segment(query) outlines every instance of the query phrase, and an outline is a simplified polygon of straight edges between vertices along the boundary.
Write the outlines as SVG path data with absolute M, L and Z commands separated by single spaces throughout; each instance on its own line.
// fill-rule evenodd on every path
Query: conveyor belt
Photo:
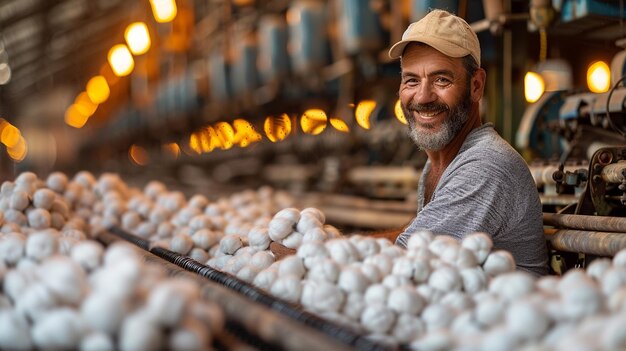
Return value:
M 303 310 L 298 306 L 272 296 L 250 284 L 223 272 L 213 269 L 190 258 L 160 247 L 149 248 L 149 242 L 123 230 L 117 226 L 109 230 L 111 234 L 128 241 L 162 259 L 189 272 L 194 273 L 244 296 L 248 300 L 247 304 L 250 305 L 250 300 L 256 304 L 270 309 L 299 322 L 300 324 L 290 323 L 301 327 L 306 326 L 312 332 L 317 331 L 328 337 L 325 343 L 320 338 L 299 336 L 294 338 L 293 343 L 288 342 L 284 345 L 286 349 L 309 349 L 338 350 L 347 348 L 361 350 L 386 350 L 393 349 L 388 346 L 377 343 L 347 328 L 323 319 Z M 268 334 L 269 340 L 282 343 L 288 332 L 278 327 L 275 333 Z M 243 311 L 241 305 L 231 305 L 230 312 L 244 315 L 248 313 L 247 307 Z M 271 329 L 261 325 L 259 321 L 255 321 L 251 326 L 252 328 Z M 222 299 L 212 297 L 211 299 L 223 303 Z M 311 344 L 306 346 L 308 340 Z

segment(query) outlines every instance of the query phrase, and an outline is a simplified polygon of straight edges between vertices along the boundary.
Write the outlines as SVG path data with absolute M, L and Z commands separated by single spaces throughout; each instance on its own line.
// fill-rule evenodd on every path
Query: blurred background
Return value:
M 563 172 L 587 167 L 593 151 L 603 146 L 624 144 L 624 89 L 620 78 L 626 71 L 626 34 L 624 1 L 580 0 L 525 1 L 515 0 L 396 0 L 149 0 L 2 0 L 0 4 L 0 180 L 13 179 L 19 172 L 31 170 L 41 177 L 58 170 L 73 174 L 81 170 L 118 173 L 130 184 L 142 184 L 155 178 L 186 192 L 216 195 L 268 185 L 290 191 L 307 204 L 323 208 L 335 223 L 372 228 L 404 224 L 414 215 L 416 185 L 426 156 L 408 139 L 406 122 L 398 106 L 399 62 L 388 58 L 387 49 L 398 40 L 409 23 L 420 19 L 432 8 L 444 8 L 466 19 L 478 34 L 482 48 L 482 65 L 487 71 L 486 94 L 480 105 L 483 121 L 494 123 L 496 130 L 526 158 L 546 207 L 556 208 L 576 202 L 579 191 L 555 191 L 564 184 L 553 180 L 552 174 L 560 165 Z M 582 175 L 565 185 L 575 185 L 586 180 Z

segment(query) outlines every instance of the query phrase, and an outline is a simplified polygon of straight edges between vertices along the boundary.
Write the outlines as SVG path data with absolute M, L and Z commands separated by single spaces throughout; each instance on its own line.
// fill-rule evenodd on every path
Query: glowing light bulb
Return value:
M 355 117 L 358 125 L 367 130 L 371 128 L 370 118 L 372 113 L 376 107 L 376 102 L 372 100 L 363 100 L 357 104 L 355 111 Z
M 123 44 L 119 44 L 114 46 L 109 50 L 108 57 L 108 61 L 115 75 L 121 77 L 126 76 L 131 73 L 134 68 L 134 61 L 130 52 L 127 46 Z
M 146 53 L 149 49 L 151 45 L 151 41 L 147 25 L 142 22 L 136 22 L 131 24 L 126 28 L 124 36 L 127 44 L 132 54 L 136 55 L 140 55 Z
M 597 61 L 590 65 L 587 71 L 587 84 L 591 92 L 598 93 L 602 93 L 608 91 L 610 87 L 610 71 L 609 67 L 605 62 L 601 61 Z
M 398 98 L 394 106 L 394 112 L 397 119 L 402 123 L 406 125 L 408 124 L 407 120 L 402 109 L 401 102 Z
M 541 97 L 545 90 L 545 84 L 543 78 L 537 73 L 529 71 L 526 74 L 524 78 L 524 92 L 526 101 L 530 103 L 536 102 Z

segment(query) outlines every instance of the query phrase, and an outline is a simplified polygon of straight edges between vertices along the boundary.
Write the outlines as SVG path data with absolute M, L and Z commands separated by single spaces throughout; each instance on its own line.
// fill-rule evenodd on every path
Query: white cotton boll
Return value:
M 214 203 L 212 203 L 207 205 L 204 211 L 204 215 L 205 214 L 212 217 L 216 216 L 220 216 L 222 213 L 220 206 Z
M 594 284 L 592 285 L 581 285 L 565 294 L 561 294 L 562 308 L 562 315 L 569 320 L 579 320 L 579 319 L 594 315 L 604 309 L 604 301 L 601 290 Z
M 28 322 L 25 318 L 16 311 L 10 309 L 2 310 L 0 308 L 0 348 L 4 350 L 28 350 L 34 348 L 30 333 Z
M 36 322 L 33 326 L 31 333 L 34 344 L 41 349 L 76 349 L 84 333 L 83 323 L 77 311 L 69 308 L 60 308 L 49 312 Z
M 236 277 L 240 279 L 249 283 L 252 283 L 258 272 L 257 268 L 250 264 L 248 264 L 244 266 L 237 272 Z
M 14 302 L 18 300 L 21 295 L 36 281 L 36 276 L 33 271 L 20 270 L 13 269 L 5 273 L 3 285 L 4 293 Z
M 504 327 L 499 326 L 486 332 L 482 339 L 480 349 L 484 350 L 503 351 L 515 350 L 519 349 L 520 338 L 514 333 L 508 330 Z
M 154 206 L 151 210 L 149 214 L 148 219 L 151 223 L 158 225 L 161 223 L 166 222 L 169 218 L 170 214 L 168 210 L 163 207 L 159 206 Z
M 30 202 L 29 196 L 27 192 L 18 190 L 15 190 L 11 195 L 9 199 L 9 207 L 17 211 L 23 211 L 29 206 Z
M 435 236 L 429 231 L 418 231 L 411 234 L 407 242 L 407 250 L 411 251 L 416 250 L 422 248 L 428 248 L 429 244 L 434 240 Z
M 275 262 L 275 259 L 272 253 L 267 251 L 260 251 L 253 254 L 250 260 L 249 264 L 253 266 L 258 271 L 268 268 L 271 264 Z
M 586 273 L 591 277 L 593 277 L 596 281 L 600 281 L 605 272 L 612 266 L 613 262 L 611 259 L 605 258 L 597 258 L 590 263 L 586 269 Z
M 81 302 L 87 291 L 86 278 L 85 273 L 78 264 L 68 257 L 62 256 L 55 256 L 42 263 L 38 272 L 41 281 L 54 295 L 60 302 L 75 305 Z
M 318 221 L 322 223 L 323 225 L 325 222 L 326 218 L 323 212 L 316 208 L 310 207 L 304 209 L 300 212 L 301 216 L 307 215 L 311 215 L 318 219 Z
M 440 299 L 439 303 L 446 306 L 451 308 L 455 314 L 461 313 L 474 307 L 475 303 L 470 296 L 460 291 L 454 291 L 447 293 Z
M 162 248 L 167 250 L 171 250 L 171 240 L 163 239 L 157 239 L 155 240 L 151 240 L 149 244 L 149 249 L 151 250 L 154 248 Z
M 142 238 L 148 238 L 154 235 L 154 234 L 157 230 L 157 225 L 151 222 L 144 221 L 137 226 L 134 233 L 138 236 Z
M 364 293 L 369 285 L 369 281 L 364 275 L 358 267 L 353 267 L 349 266 L 347 267 L 343 267 L 339 275 L 337 283 L 338 287 L 348 293 L 354 292 L 359 293 Z
M 409 277 L 416 283 L 423 283 L 427 281 L 431 273 L 432 269 L 430 266 L 430 262 L 426 260 L 420 259 L 414 259 L 410 262 L 412 269 L 412 277 Z
M 290 220 L 283 218 L 275 218 L 270 221 L 268 229 L 268 234 L 270 238 L 274 241 L 280 241 L 285 238 L 292 233 L 294 228 L 294 224 Z
M 36 322 L 43 316 L 53 309 L 57 307 L 58 301 L 49 289 L 42 284 L 34 283 L 20 295 L 15 303 L 15 310 L 30 321 Z
M 328 224 L 324 224 L 322 228 L 325 231 L 327 239 L 334 239 L 343 237 L 342 233 L 335 227 L 332 225 Z
M 276 213 L 273 218 L 281 218 L 285 219 L 289 221 L 294 225 L 299 221 L 300 217 L 300 212 L 298 209 L 294 208 L 284 208 Z
M 46 182 L 46 186 L 54 191 L 58 193 L 63 193 L 68 183 L 68 177 L 64 173 L 60 172 L 53 172 L 47 177 Z
M 379 253 L 381 248 L 378 242 L 373 238 L 364 238 L 359 240 L 354 244 L 359 254 L 361 260 Z
M 209 204 L 209 200 L 203 195 L 199 194 L 196 194 L 189 199 L 188 205 L 191 207 L 195 207 L 201 210 L 204 210 L 207 205 Z
M 476 294 L 477 292 L 485 290 L 487 286 L 488 278 L 486 274 L 482 268 L 478 267 L 471 268 L 465 268 L 460 270 L 459 273 L 461 277 L 463 287 L 463 291 L 470 294 Z
M 109 335 L 105 333 L 96 332 L 92 332 L 87 335 L 83 337 L 79 345 L 79 349 L 82 351 L 115 351 L 115 344 L 113 338 Z
M 290 275 L 285 276 L 279 276 L 274 282 L 271 286 L 270 291 L 271 294 L 277 297 L 293 303 L 297 303 L 300 299 L 302 290 L 302 283 L 299 277 Z
M 238 235 L 225 235 L 220 241 L 220 251 L 226 254 L 234 254 L 237 250 L 243 246 L 243 243 L 240 236 Z
M 452 246 L 458 246 L 459 242 L 454 238 L 448 235 L 438 235 L 430 242 L 428 247 L 431 252 L 439 258 L 443 252 L 447 247 Z
M 21 233 L 21 226 L 15 223 L 4 223 L 0 229 L 0 232 L 4 234 L 15 233 Z
M 446 292 L 454 290 L 460 290 L 462 287 L 462 282 L 461 277 L 458 270 L 454 267 L 448 266 L 443 265 L 436 269 L 432 272 L 428 279 L 428 284 L 434 288 Z
M 202 323 L 192 318 L 186 318 L 180 326 L 170 332 L 167 344 L 169 350 L 204 350 L 212 343 L 212 335 L 204 330 Z
M 210 267 L 219 270 L 223 270 L 224 267 L 227 263 L 233 256 L 231 255 L 226 255 L 219 257 L 215 257 L 211 259 L 208 260 L 206 264 Z
M 487 257 L 491 251 L 493 246 L 493 242 L 491 238 L 488 234 L 480 232 L 475 233 L 471 234 L 464 237 L 461 242 L 461 246 L 470 250 L 474 253 L 477 259 L 479 264 L 483 264 Z
M 417 315 L 422 310 L 426 304 L 426 302 L 415 290 L 415 289 L 409 286 L 402 286 L 391 289 L 386 302 L 388 307 L 397 313 L 405 313 L 413 315 Z
M 27 257 L 37 261 L 41 261 L 48 257 L 54 255 L 58 250 L 58 242 L 57 237 L 53 235 L 46 231 L 41 231 L 33 233 L 29 236 L 26 242 L 25 252 Z
M 160 195 L 166 193 L 167 189 L 165 185 L 161 182 L 153 180 L 147 183 L 143 190 L 143 193 L 147 196 L 154 201 L 158 199 Z
M 392 259 L 396 259 L 398 257 L 405 256 L 406 254 L 406 250 L 399 246 L 394 245 L 383 248 L 381 248 L 381 254 L 385 255 Z
M 74 245 L 79 242 L 78 240 L 71 237 L 62 237 L 58 238 L 58 253 L 61 255 L 65 256 L 69 256 Z
M 371 333 L 387 333 L 391 328 L 395 322 L 396 317 L 393 311 L 384 305 L 382 304 L 375 304 L 373 305 L 369 305 L 364 309 L 360 319 L 362 326 Z
M 264 290 L 269 291 L 274 283 L 278 278 L 278 270 L 276 269 L 267 268 L 259 272 L 255 277 L 252 284 L 259 288 Z
M 408 285 L 411 283 L 410 279 L 402 276 L 395 275 L 391 275 L 385 276 L 383 279 L 382 284 L 390 288 L 391 289 L 401 286 Z
M 125 316 L 130 310 L 131 306 L 128 300 L 123 297 L 96 291 L 86 298 L 81 304 L 80 311 L 84 323 L 92 330 L 102 332 L 111 335 L 116 334 L 120 329 Z
M 391 289 L 386 286 L 382 284 L 374 284 L 369 286 L 366 290 L 364 294 L 364 301 L 369 305 L 377 304 L 386 305 L 387 303 L 389 294 Z
M 188 255 L 190 258 L 196 261 L 201 263 L 205 262 L 209 259 L 209 255 L 204 249 L 195 247 L 191 250 Z
M 187 255 L 192 249 L 194 244 L 192 239 L 190 236 L 182 234 L 177 234 L 171 239 L 170 246 L 171 250 L 178 253 L 183 255 Z
M 434 351 L 451 350 L 454 345 L 454 336 L 447 330 L 442 330 L 444 329 L 426 333 L 416 340 L 410 343 L 409 347 L 413 350 L 426 351 Z
M 94 175 L 88 171 L 79 171 L 72 180 L 86 188 L 93 188 L 97 183 L 96 179 Z M 108 183 L 105 185 L 110 185 L 110 188 L 114 188 L 113 187 L 119 179 L 116 175 L 110 174 L 103 174 L 100 180 L 104 183 Z
M 152 289 L 147 301 L 147 309 L 150 316 L 162 326 L 172 327 L 180 322 L 188 306 L 191 302 L 199 297 L 199 290 L 196 284 L 192 281 L 181 279 L 169 279 Z
M 10 209 L 4 212 L 4 219 L 6 223 L 12 223 L 17 225 L 21 227 L 28 225 L 28 220 L 26 215 L 20 211 L 14 209 Z
M 191 236 L 192 234 L 190 228 L 186 226 L 181 226 L 183 227 L 177 227 L 174 231 L 174 235 L 182 235 Z
M 160 329 L 160 327 L 155 324 L 149 312 L 145 310 L 138 310 L 126 317 L 122 325 L 118 341 L 119 343 L 118 348 L 123 351 L 146 351 L 159 349 L 163 344 L 164 336 Z
M 201 214 L 194 216 L 189 222 L 189 227 L 191 228 L 192 232 L 194 232 L 198 230 L 206 228 L 210 228 L 212 227 L 212 223 L 211 218 L 207 216 L 202 214 Z
M 551 349 L 555 350 L 559 342 L 568 338 L 576 333 L 577 324 L 571 323 L 558 323 L 548 330 L 542 339 L 542 343 Z
M 600 342 L 604 349 L 609 350 L 622 350 L 626 348 L 626 317 L 620 314 L 610 318 L 601 332 Z
M 433 303 L 426 306 L 421 313 L 421 318 L 426 325 L 428 331 L 433 331 L 435 330 L 448 328 L 451 324 L 455 317 L 454 311 L 449 307 L 445 305 L 438 303 Z
M 460 339 L 465 340 L 467 336 L 471 336 L 483 333 L 480 328 L 474 320 L 473 314 L 473 310 L 465 310 L 467 311 L 460 312 L 455 318 L 450 327 L 450 331 Z
M 83 191 L 79 199 L 78 204 L 82 206 L 89 207 L 93 207 L 96 202 L 98 202 L 98 198 L 96 194 L 92 192 L 88 191 Z
M 505 314 L 506 326 L 509 331 L 522 338 L 528 340 L 536 340 L 542 336 L 547 331 L 550 322 L 548 316 L 539 307 L 532 303 L 523 300 L 513 302 L 507 309 Z
M 200 210 L 194 207 L 186 207 L 182 209 L 175 215 L 173 221 L 176 225 L 177 222 L 180 225 L 188 225 L 192 218 L 202 213 Z
M 298 249 L 296 253 L 297 256 L 302 258 L 305 266 L 307 269 L 311 269 L 315 265 L 318 260 L 322 258 L 326 258 L 330 256 L 328 251 L 325 245 L 321 242 L 304 242 Z
M 477 304 L 474 310 L 475 312 L 475 318 L 476 322 L 480 325 L 484 327 L 489 327 L 494 326 L 502 321 L 504 317 L 504 313 L 506 309 L 506 304 L 501 299 L 493 297 L 487 297 L 477 302 Z
M 611 267 L 605 271 L 604 275 L 600 278 L 600 285 L 602 290 L 606 296 L 608 296 L 615 291 L 622 287 L 626 285 L 626 268 L 620 267 Z M 566 292 L 563 290 L 562 294 Z
M 298 278 L 302 278 L 306 272 L 302 259 L 297 256 L 294 255 L 283 258 L 280 262 L 279 267 L 279 276 L 283 276 L 290 275 L 297 276 Z
M 370 284 L 374 284 L 379 282 L 382 280 L 383 276 L 380 271 L 375 265 L 371 264 L 367 264 L 363 263 L 365 264 L 360 264 L 359 267 L 364 276 L 366 277 Z
M 507 301 L 512 301 L 520 298 L 530 293 L 534 290 L 535 278 L 528 273 L 520 271 L 498 275 L 489 282 L 489 291 L 497 295 Z
M 133 211 L 127 211 L 122 215 L 121 222 L 123 228 L 127 230 L 132 230 L 138 226 L 141 222 L 142 220 L 139 214 Z
M 309 213 L 305 213 L 300 215 L 301 216 L 296 226 L 296 230 L 299 232 L 304 233 L 315 228 L 323 229 L 323 223 L 314 215 Z
M 625 249 L 621 249 L 617 254 L 615 254 L 612 260 L 613 265 L 617 267 L 621 267 L 626 268 L 626 251 Z
M 340 313 L 354 321 L 358 321 L 362 313 L 366 306 L 366 303 L 363 295 L 359 293 L 349 293 L 345 295 L 345 301 Z
M 53 202 L 50 209 L 51 212 L 55 212 L 61 214 L 65 219 L 69 219 L 70 215 L 70 212 L 68 206 L 65 201 L 64 201 L 60 198 L 57 197 Z
M 332 239 L 324 243 L 327 249 L 331 258 L 340 264 L 345 265 L 358 261 L 358 252 L 354 245 L 351 241 L 343 239 Z
M 175 228 L 173 224 L 168 221 L 167 221 L 160 223 L 157 228 L 156 235 L 159 238 L 166 238 L 171 236 L 174 232 Z
M 410 280 L 413 276 L 413 264 L 412 260 L 408 257 L 404 256 L 405 257 L 398 257 L 395 261 L 392 270 L 392 274 L 405 277 Z
M 271 241 L 268 233 L 268 229 L 260 226 L 255 226 L 251 228 L 248 234 L 248 244 L 252 247 L 254 247 L 260 250 L 265 250 L 268 248 Z
M 608 297 L 608 301 L 607 306 L 609 311 L 617 312 L 621 312 L 626 311 L 626 287 L 622 287 L 614 292 Z M 0 275 L 0 281 L 1 279 L 1 273 Z
M 238 250 L 236 251 L 235 256 L 238 256 L 243 255 L 247 256 L 247 260 L 249 261 L 253 255 L 259 251 L 258 249 L 248 246 L 243 246 Z
M 281 244 L 288 248 L 292 249 L 296 249 L 302 244 L 303 238 L 303 234 L 299 232 L 295 231 L 290 234 L 285 238 L 281 241 Z
M 50 189 L 43 188 L 35 191 L 33 198 L 33 205 L 37 208 L 41 208 L 46 210 L 50 210 L 54 201 L 56 198 L 56 194 Z
M 310 242 L 323 242 L 327 240 L 327 235 L 325 231 L 321 228 L 314 228 L 303 234 L 302 241 L 303 243 Z
M 558 293 L 558 286 L 560 281 L 560 277 L 556 276 L 542 276 L 535 281 L 535 290 L 545 295 L 554 295 Z
M 327 281 L 333 283 L 337 281 L 339 277 L 341 270 L 341 266 L 336 262 L 330 259 L 325 258 L 319 260 L 316 264 L 310 267 L 307 274 L 307 278 L 311 280 L 316 280 Z
M 403 343 L 408 343 L 416 339 L 422 335 L 426 332 L 426 328 L 425 324 L 422 320 L 415 316 L 410 314 L 404 313 L 399 313 L 397 317 L 396 323 L 391 332 L 391 334 L 398 342 Z
M 301 300 L 302 304 L 309 309 L 318 312 L 337 312 L 343 304 L 345 297 L 341 290 L 334 284 L 322 281 L 309 281 L 311 280 L 303 282 Z
M 250 261 L 252 256 L 250 253 L 245 253 L 237 255 L 236 255 L 231 258 L 227 263 L 227 265 L 233 266 L 233 270 L 235 270 L 231 273 L 236 274 L 243 266 L 248 265 Z
M 24 235 L 16 233 L 8 234 L 0 238 L 0 258 L 1 258 L 0 262 L 4 261 L 7 265 L 14 265 L 24 256 L 25 252 L 26 240 Z
M 510 252 L 503 250 L 496 250 L 489 253 L 482 266 L 486 273 L 490 276 L 495 276 L 499 274 L 510 272 L 514 271 L 516 266 L 514 259 Z

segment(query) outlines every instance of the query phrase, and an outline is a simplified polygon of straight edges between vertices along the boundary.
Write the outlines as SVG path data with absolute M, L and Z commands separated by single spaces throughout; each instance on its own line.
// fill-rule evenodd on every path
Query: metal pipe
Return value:
M 626 233 L 599 232 L 562 229 L 544 229 L 544 233 L 554 249 L 570 252 L 577 252 L 602 256 L 613 256 L 622 249 L 626 247 Z
M 626 232 L 626 218 L 622 217 L 597 216 L 583 215 L 560 214 L 548 213 L 543 213 L 543 219 L 544 225 L 580 230 L 616 232 Z

